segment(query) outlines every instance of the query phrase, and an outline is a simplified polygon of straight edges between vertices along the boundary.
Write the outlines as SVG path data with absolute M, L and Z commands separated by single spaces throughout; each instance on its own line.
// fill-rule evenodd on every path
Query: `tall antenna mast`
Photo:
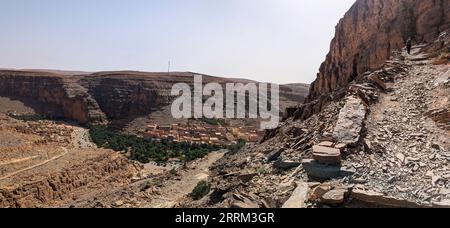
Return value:
M 168 61 L 168 73 L 170 73 L 171 61 Z

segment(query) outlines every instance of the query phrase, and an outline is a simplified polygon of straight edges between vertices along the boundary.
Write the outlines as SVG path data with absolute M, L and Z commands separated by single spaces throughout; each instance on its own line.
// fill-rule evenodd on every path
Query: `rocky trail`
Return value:
M 409 69 L 405 75 L 396 75 L 395 82 L 389 85 L 391 91 L 381 95 L 378 103 L 372 107 L 366 122 L 367 133 L 365 144 L 372 153 L 367 160 L 367 155 L 360 156 L 356 155 L 351 160 L 353 167 L 358 168 L 359 182 L 367 182 L 367 187 L 377 191 L 422 203 L 439 202 L 450 199 L 449 183 L 450 179 L 450 168 L 448 164 L 450 147 L 450 132 L 446 130 L 450 123 L 448 118 L 440 123 L 433 120 L 428 114 L 436 108 L 446 108 L 448 114 L 448 100 L 450 95 L 448 87 L 448 82 L 450 75 L 450 67 L 446 65 L 433 65 L 430 60 L 423 60 L 423 55 L 416 50 L 411 57 L 403 53 L 406 57 L 404 63 Z M 438 96 L 443 100 L 436 100 L 437 94 L 446 94 L 446 96 Z M 447 105 L 447 107 L 438 107 L 441 103 Z
M 59 155 L 55 156 L 37 164 L 25 168 L 14 172 L 2 177 L 0 177 L 0 181 L 2 181 L 15 176 L 22 173 L 26 172 L 45 165 L 51 162 L 63 157 L 69 153 L 69 152 L 65 147 L 61 147 L 61 151 L 62 150 L 64 151 Z M 30 157 L 13 161 L 14 162 L 10 162 L 3 164 L 0 165 L 7 165 L 11 164 L 16 163 L 27 161 L 39 157 L 37 156 L 32 156 L 34 157 Z
M 177 177 L 167 183 L 159 189 L 157 190 L 158 194 L 152 198 L 150 202 L 143 207 L 150 208 L 171 208 L 175 207 L 184 200 L 184 198 L 189 196 L 189 195 L 194 189 L 200 181 L 208 179 L 209 175 L 209 170 L 212 165 L 218 160 L 223 157 L 224 153 L 222 152 L 213 152 L 206 157 L 190 165 L 190 167 L 186 170 L 182 170 L 178 172 Z
M 448 64 L 435 65 L 429 55 L 422 50 L 425 46 L 417 45 L 410 56 L 404 51 L 385 63 L 381 69 L 365 75 L 369 85 L 360 80 L 349 88 L 344 107 L 340 110 L 336 123 L 331 126 L 333 133 L 324 133 L 317 144 L 312 147 L 313 160 L 302 160 L 303 166 L 309 179 L 332 180 L 315 184 L 309 183 L 310 190 L 304 201 L 315 202 L 314 206 L 330 205 L 361 206 L 361 203 L 377 207 L 450 207 L 450 168 L 448 164 L 450 147 L 450 133 L 448 129 L 450 122 L 449 107 L 450 88 L 449 90 L 450 68 Z M 325 139 L 331 134 L 333 139 Z

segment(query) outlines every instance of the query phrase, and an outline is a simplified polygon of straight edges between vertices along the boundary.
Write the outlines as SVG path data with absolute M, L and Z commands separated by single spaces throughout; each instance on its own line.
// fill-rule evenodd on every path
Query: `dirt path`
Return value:
M 1 161 L 0 166 L 5 166 L 7 165 L 19 163 L 31 160 L 38 158 L 40 157 L 38 156 L 31 156 L 27 157 L 21 158 L 11 160 L 6 162 L 2 162 Z
M 170 208 L 174 207 L 185 197 L 189 195 L 200 181 L 205 180 L 209 177 L 209 168 L 217 161 L 224 156 L 224 152 L 212 152 L 206 157 L 189 165 L 192 168 L 185 170 L 179 171 L 179 177 L 169 181 L 169 182 L 164 184 L 164 186 L 157 191 L 157 195 L 151 197 L 150 203 L 149 203 L 143 207 L 150 208 Z
M 69 152 L 66 148 L 62 147 L 61 148 L 63 151 L 63 153 L 57 156 L 51 158 L 35 165 L 19 170 L 2 177 L 0 177 L 0 181 L 10 178 L 24 172 L 40 167 L 45 165 L 60 158 L 61 158 L 69 153 Z

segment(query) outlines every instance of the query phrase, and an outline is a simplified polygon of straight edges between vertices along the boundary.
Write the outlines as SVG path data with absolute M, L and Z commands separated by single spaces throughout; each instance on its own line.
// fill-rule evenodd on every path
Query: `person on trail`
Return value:
M 412 40 L 413 39 L 409 38 L 406 43 L 407 53 L 410 54 L 411 54 L 412 44 Z

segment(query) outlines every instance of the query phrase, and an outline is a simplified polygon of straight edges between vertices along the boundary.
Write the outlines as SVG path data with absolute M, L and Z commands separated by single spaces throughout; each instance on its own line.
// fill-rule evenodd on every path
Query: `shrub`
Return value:
M 177 175 L 178 173 L 176 169 L 177 168 L 173 168 L 170 170 L 170 174 L 173 176 Z
M 231 154 L 234 154 L 238 152 L 246 145 L 246 141 L 241 139 L 239 139 L 237 143 L 237 144 L 229 146 L 229 148 L 228 148 Z
M 207 195 L 210 191 L 211 189 L 209 184 L 205 181 L 200 181 L 202 182 L 199 182 L 192 192 L 191 195 L 191 196 L 194 200 L 198 200 L 202 198 Z

